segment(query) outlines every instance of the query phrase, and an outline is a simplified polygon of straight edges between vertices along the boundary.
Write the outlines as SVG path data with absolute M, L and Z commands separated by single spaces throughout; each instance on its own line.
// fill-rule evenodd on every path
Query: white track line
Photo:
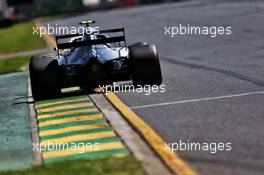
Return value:
M 172 102 L 161 103 L 155 104 L 145 105 L 137 106 L 133 106 L 129 108 L 133 109 L 136 109 L 152 107 L 161 106 L 177 104 L 189 103 L 194 102 L 206 101 L 213 100 L 222 99 L 238 97 L 248 96 L 253 95 L 264 94 L 264 91 L 260 91 L 256 92 L 252 92 L 244 93 L 229 95 L 213 97 L 204 98 L 188 100 L 184 100 Z

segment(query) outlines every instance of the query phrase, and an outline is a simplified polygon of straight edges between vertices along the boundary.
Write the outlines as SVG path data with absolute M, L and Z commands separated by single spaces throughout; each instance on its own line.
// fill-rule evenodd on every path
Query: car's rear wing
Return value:
M 113 29 L 101 30 L 97 31 L 98 34 L 109 33 L 117 33 L 122 32 L 122 35 L 120 36 L 115 36 L 106 38 L 102 38 L 93 40 L 79 41 L 68 42 L 64 43 L 60 43 L 59 40 L 76 37 L 81 36 L 83 36 L 83 34 L 77 33 L 78 34 L 73 34 L 65 35 L 55 36 L 57 47 L 57 49 L 65 49 L 69 48 L 86 46 L 91 45 L 103 44 L 110 43 L 121 42 L 125 42 L 125 47 L 126 45 L 125 33 L 124 28 L 116 28 L 118 29 Z

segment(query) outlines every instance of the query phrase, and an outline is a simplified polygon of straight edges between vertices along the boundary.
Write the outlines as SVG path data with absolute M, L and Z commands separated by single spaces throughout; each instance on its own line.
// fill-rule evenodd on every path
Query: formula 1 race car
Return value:
M 151 45 L 146 43 L 137 43 L 127 46 L 125 36 L 124 28 L 120 28 L 104 30 L 95 30 L 95 27 L 89 26 L 95 21 L 84 21 L 79 24 L 85 25 L 85 28 L 89 31 L 89 34 L 78 33 L 74 34 L 55 36 L 57 45 L 56 54 L 52 54 L 33 56 L 31 59 L 29 64 L 32 93 L 35 101 L 52 98 L 56 98 L 61 96 L 61 89 L 71 87 L 78 87 L 83 91 L 89 91 L 89 89 L 96 88 L 101 85 L 108 85 L 114 82 L 132 80 L 134 85 L 160 85 L 162 82 L 162 77 L 158 54 L 155 45 Z

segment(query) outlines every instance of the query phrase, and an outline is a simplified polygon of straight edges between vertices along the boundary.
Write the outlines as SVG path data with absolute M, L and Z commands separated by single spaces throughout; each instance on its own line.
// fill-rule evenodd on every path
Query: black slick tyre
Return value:
M 38 56 L 33 56 L 30 61 L 29 67 L 31 84 L 32 93 L 35 101 L 37 101 L 47 99 L 55 98 L 59 97 L 61 93 L 60 89 L 59 76 L 59 68 L 58 61 L 54 58 L 53 57 L 37 55 Z
M 131 73 L 134 86 L 135 85 L 160 85 L 162 82 L 162 76 L 160 64 L 158 54 L 155 45 L 141 44 L 135 44 L 137 45 L 133 45 L 129 46 L 129 50 L 130 68 Z

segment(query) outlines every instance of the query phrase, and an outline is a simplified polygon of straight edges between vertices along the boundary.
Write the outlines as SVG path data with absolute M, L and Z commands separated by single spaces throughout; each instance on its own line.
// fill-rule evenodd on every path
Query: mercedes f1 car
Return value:
M 128 46 L 127 47 L 124 28 L 120 28 L 104 30 L 93 31 L 95 27 L 89 25 L 95 21 L 84 21 L 79 24 L 85 25 L 86 29 L 90 30 L 89 34 L 75 34 L 55 36 L 57 45 L 56 54 L 50 54 L 34 56 L 31 59 L 29 64 L 32 93 L 35 100 L 40 100 L 59 97 L 61 94 L 61 89 L 69 87 L 74 87 L 78 86 L 81 90 L 86 91 L 90 89 L 96 88 L 100 85 L 108 85 L 114 82 L 132 80 L 134 85 L 160 85 L 162 82 L 162 75 L 157 50 L 155 45 L 144 43 L 135 43 Z

